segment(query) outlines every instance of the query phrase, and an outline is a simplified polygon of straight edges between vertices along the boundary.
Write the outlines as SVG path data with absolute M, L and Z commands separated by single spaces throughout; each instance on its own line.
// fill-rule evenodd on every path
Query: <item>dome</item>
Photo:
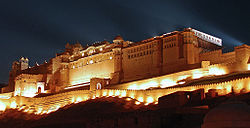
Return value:
M 204 123 L 202 127 L 203 128 L 211 128 L 230 127 L 239 127 L 246 128 L 250 126 L 250 106 L 245 103 L 237 101 L 231 101 L 229 102 L 223 103 L 217 107 L 213 109 L 207 113 L 204 119 Z
M 123 40 L 123 38 L 119 35 L 115 37 L 114 40 Z

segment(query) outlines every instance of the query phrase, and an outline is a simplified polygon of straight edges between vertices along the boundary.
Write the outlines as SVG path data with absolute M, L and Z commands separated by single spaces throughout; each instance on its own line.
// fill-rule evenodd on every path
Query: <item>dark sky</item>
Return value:
M 1 59 L 0 64 L 1 68 L 0 77 L 0 83 L 6 83 L 8 80 L 8 73 L 11 67 L 12 62 L 19 59 L 21 56 L 28 57 L 32 66 L 36 62 L 41 63 L 55 56 L 55 53 L 62 51 L 67 41 L 72 40 L 80 40 L 83 45 L 94 43 L 96 41 L 101 41 L 106 40 L 111 41 L 117 35 L 121 35 L 125 40 L 138 41 L 154 36 L 173 31 L 181 27 L 191 27 L 206 33 L 222 38 L 225 49 L 231 49 L 235 46 L 243 43 L 250 44 L 250 36 L 248 36 L 250 31 L 250 9 L 247 0 L 183 0 L 153 0 L 149 1 L 145 0 L 85 0 L 51 1 L 39 0 L 23 1 L 19 0 L 15 1 L 10 0 L 0 1 L 0 42 L 1 51 L 0 55 Z

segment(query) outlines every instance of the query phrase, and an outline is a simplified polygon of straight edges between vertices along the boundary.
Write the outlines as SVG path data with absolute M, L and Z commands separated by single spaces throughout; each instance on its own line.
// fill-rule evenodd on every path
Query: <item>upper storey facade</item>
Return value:
M 117 36 L 112 43 L 105 41 L 85 47 L 78 43 L 73 45 L 67 44 L 64 52 L 59 54 L 54 58 L 52 58 L 52 70 L 54 85 L 64 87 L 89 83 L 91 78 L 101 78 L 110 79 L 109 84 L 114 84 L 152 77 L 184 70 L 196 68 L 200 67 L 200 58 L 199 54 L 205 52 L 217 50 L 221 48 L 221 39 L 209 35 L 190 28 L 188 28 L 181 31 L 177 31 L 137 42 L 124 41 L 121 36 Z
M 187 28 L 182 31 L 176 31 L 147 39 L 139 42 L 124 41 L 121 36 L 117 36 L 112 43 L 105 41 L 84 47 L 80 43 L 72 44 L 66 44 L 64 52 L 58 54 L 47 63 L 41 65 L 25 69 L 28 65 L 22 61 L 18 64 L 21 66 L 14 66 L 11 71 L 10 82 L 15 84 L 22 83 L 22 87 L 27 84 L 20 82 L 21 78 L 15 78 L 21 74 L 32 74 L 32 77 L 24 77 L 34 79 L 39 77 L 33 75 L 42 75 L 41 79 L 31 81 L 37 81 L 39 84 L 44 83 L 44 90 L 48 89 L 55 92 L 57 91 L 76 86 L 88 86 L 90 83 L 90 79 L 97 78 L 105 79 L 105 84 L 111 85 L 158 76 L 202 67 L 202 62 L 208 61 L 212 64 L 217 64 L 236 61 L 237 57 L 243 56 L 249 56 L 248 46 L 244 46 L 244 48 L 237 48 L 233 53 L 222 54 L 221 50 L 222 44 L 222 40 L 218 38 L 190 28 Z M 223 57 L 223 60 L 218 58 Z M 19 64 L 22 62 L 22 66 Z

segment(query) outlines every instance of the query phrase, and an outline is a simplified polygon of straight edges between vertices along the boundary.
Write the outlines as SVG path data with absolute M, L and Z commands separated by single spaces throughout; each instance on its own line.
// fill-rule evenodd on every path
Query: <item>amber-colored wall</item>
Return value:
M 80 59 L 76 61 L 70 63 L 68 68 L 69 72 L 69 83 L 70 85 L 74 85 L 87 82 L 90 82 L 90 79 L 95 77 L 104 78 L 111 78 L 111 73 L 114 73 L 114 56 L 112 52 L 108 52 L 110 53 L 98 54 Z M 90 62 L 92 59 L 93 63 L 91 64 Z M 66 68 L 65 70 L 67 70 Z
M 158 53 L 157 47 L 157 43 L 158 42 L 154 41 L 152 42 L 151 42 L 136 46 L 126 48 L 121 51 L 123 51 L 122 60 L 122 65 L 124 76 L 123 82 L 126 81 L 130 81 L 138 79 L 146 78 L 153 75 L 157 74 L 157 55 L 158 57 L 157 51 Z
M 32 97 L 38 90 L 37 89 L 37 82 L 44 80 L 43 79 L 43 75 L 34 75 L 26 74 L 22 74 L 17 77 L 16 76 L 15 85 L 15 95 L 22 96 Z
M 26 106 L 25 111 L 29 112 L 34 112 L 38 114 L 45 113 L 53 111 L 55 111 L 59 108 L 68 104 L 87 100 L 91 98 L 106 96 L 130 97 L 144 103 L 150 103 L 157 102 L 159 97 L 178 91 L 193 91 L 199 89 L 204 89 L 206 94 L 210 88 L 211 89 L 218 89 L 219 95 L 224 95 L 230 93 L 233 87 L 235 92 L 237 93 L 244 92 L 249 92 L 250 90 L 250 77 L 246 78 L 245 78 L 219 83 L 200 85 L 196 85 L 185 87 L 179 87 L 163 89 L 143 90 L 134 90 L 104 89 L 92 91 L 87 90 L 83 90 L 73 91 L 57 94 L 50 96 L 38 98 L 13 97 L 9 99 L 0 99 L 1 103 L 5 104 L 7 108 L 15 108 L 17 104 L 20 107 L 24 105 Z

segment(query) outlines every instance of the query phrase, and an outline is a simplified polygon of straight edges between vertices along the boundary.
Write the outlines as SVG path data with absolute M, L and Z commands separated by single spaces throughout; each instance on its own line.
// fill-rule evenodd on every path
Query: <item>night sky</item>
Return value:
M 203 32 L 222 38 L 225 51 L 232 50 L 234 46 L 240 45 L 244 43 L 250 44 L 250 9 L 247 0 L 237 0 L 233 1 L 227 0 L 168 0 L 154 0 L 150 1 L 142 0 L 89 0 L 47 1 L 44 0 L 20 1 L 5 0 L 0 2 L 0 42 L 1 51 L 0 55 L 1 59 L 0 64 L 1 68 L 0 77 L 0 83 L 7 83 L 8 79 L 8 73 L 11 67 L 12 62 L 23 56 L 29 58 L 31 66 L 36 62 L 41 63 L 55 56 L 56 53 L 63 51 L 67 41 L 72 41 L 79 40 L 84 45 L 91 44 L 97 41 L 101 41 L 105 40 L 110 41 L 117 35 L 121 35 L 125 40 L 138 41 L 185 27 L 191 27 Z

